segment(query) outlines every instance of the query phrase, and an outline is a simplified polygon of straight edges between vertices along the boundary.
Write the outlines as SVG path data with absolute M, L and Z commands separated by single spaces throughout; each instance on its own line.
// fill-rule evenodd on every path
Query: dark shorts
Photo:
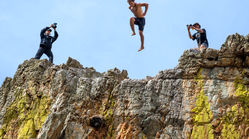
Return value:
M 143 31 L 144 30 L 145 22 L 145 18 L 135 18 L 135 20 L 134 24 L 138 25 L 140 31 Z

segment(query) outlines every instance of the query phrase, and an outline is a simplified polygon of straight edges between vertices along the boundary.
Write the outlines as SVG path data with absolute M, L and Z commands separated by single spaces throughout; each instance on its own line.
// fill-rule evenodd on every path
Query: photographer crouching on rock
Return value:
M 197 50 L 200 50 L 201 52 L 207 48 L 208 48 L 208 42 L 207 38 L 206 31 L 205 29 L 201 29 L 201 25 L 198 23 L 196 23 L 192 25 L 190 24 L 191 25 L 187 25 L 188 30 L 189 38 L 193 40 L 197 40 L 198 48 L 194 48 Z M 197 32 L 195 34 L 191 35 L 190 29 L 196 30 Z
M 53 54 L 51 50 L 52 46 L 53 43 L 57 40 L 58 36 L 58 34 L 56 30 L 57 26 L 57 23 L 53 23 L 55 24 L 51 24 L 50 27 L 45 27 L 47 28 L 42 29 L 40 34 L 41 40 L 40 46 L 35 56 L 35 59 L 40 59 L 40 57 L 45 53 L 49 58 L 49 60 L 52 64 L 53 62 Z M 51 31 L 52 32 L 51 28 L 55 29 L 54 30 L 54 37 L 50 36 Z

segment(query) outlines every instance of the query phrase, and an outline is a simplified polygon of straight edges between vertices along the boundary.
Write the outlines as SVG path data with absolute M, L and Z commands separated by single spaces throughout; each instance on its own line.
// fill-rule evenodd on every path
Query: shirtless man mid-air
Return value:
M 135 0 L 128 0 L 129 6 L 130 4 L 129 9 L 131 10 L 135 17 L 131 17 L 130 20 L 130 24 L 132 31 L 132 36 L 136 35 L 134 27 L 134 24 L 138 25 L 139 29 L 139 33 L 141 40 L 141 46 L 139 50 L 138 51 L 138 52 L 143 50 L 144 48 L 144 37 L 143 32 L 145 24 L 145 18 L 144 18 L 147 12 L 148 8 L 148 4 L 146 3 L 135 3 Z M 145 11 L 143 12 L 142 8 L 143 6 L 145 7 Z

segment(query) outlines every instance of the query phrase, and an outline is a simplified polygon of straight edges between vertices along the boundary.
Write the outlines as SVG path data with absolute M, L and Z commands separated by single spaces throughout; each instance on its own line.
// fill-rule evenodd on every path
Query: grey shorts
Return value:
M 203 46 L 207 48 L 208 48 L 208 44 L 205 42 L 204 42 L 199 46 Z

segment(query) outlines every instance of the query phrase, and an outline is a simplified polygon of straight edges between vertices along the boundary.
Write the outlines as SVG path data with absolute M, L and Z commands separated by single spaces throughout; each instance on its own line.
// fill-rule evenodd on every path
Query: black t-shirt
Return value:
M 206 30 L 205 29 L 201 29 L 203 30 L 203 33 L 198 32 L 192 35 L 194 41 L 196 38 L 198 45 L 201 45 L 203 43 L 207 43 L 208 46 L 208 42 L 206 34 Z

